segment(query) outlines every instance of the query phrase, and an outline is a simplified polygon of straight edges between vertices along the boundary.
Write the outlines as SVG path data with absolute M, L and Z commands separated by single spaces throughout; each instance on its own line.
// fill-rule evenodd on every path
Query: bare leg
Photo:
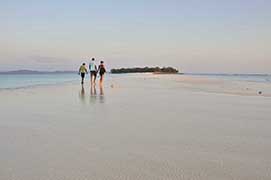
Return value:
M 100 83 L 102 86 L 103 82 L 103 76 L 105 75 L 100 75 Z
M 92 86 L 93 80 L 93 75 L 90 71 L 90 82 Z
M 97 75 L 96 73 L 94 76 L 94 83 L 95 85 Z

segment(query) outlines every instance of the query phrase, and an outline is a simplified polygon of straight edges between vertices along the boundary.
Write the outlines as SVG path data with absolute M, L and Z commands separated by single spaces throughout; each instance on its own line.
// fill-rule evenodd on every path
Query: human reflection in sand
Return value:
M 100 101 L 100 103 L 104 103 L 105 102 L 104 93 L 104 88 L 102 83 L 99 84 L 100 93 L 99 97 Z
M 105 102 L 104 95 L 104 88 L 102 84 L 99 84 L 99 91 L 98 93 L 100 94 L 97 94 L 96 86 L 95 85 L 91 85 L 90 90 L 90 104 L 95 104 L 97 100 L 98 95 L 99 96 L 99 100 L 98 98 L 99 103 L 103 103 Z
M 95 84 L 91 84 L 90 89 L 90 102 L 91 104 L 96 102 L 96 98 L 97 94 L 96 89 L 96 85 Z
M 85 89 L 83 84 L 82 83 L 81 89 L 79 93 L 79 96 L 82 103 L 85 103 Z

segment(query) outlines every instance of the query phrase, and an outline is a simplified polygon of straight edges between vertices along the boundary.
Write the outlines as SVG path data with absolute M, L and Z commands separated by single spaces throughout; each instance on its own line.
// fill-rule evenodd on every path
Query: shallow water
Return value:
M 111 81 L 107 81 L 103 87 L 90 88 L 88 84 L 83 87 L 78 83 L 59 86 L 38 87 L 12 91 L 0 91 L 0 108 L 1 112 L 0 125 L 0 179 L 11 180 L 26 179 L 30 180 L 67 179 L 114 179 L 119 180 L 133 179 L 162 180 L 187 179 L 206 180 L 229 179 L 252 180 L 258 179 L 267 180 L 271 179 L 271 161 L 269 157 L 271 149 L 270 112 L 271 102 L 270 98 L 225 95 L 200 92 L 180 88 L 176 82 L 167 79 L 149 75 L 143 76 L 126 76 L 114 77 Z
M 68 74 L 10 74 L 12 75 L 2 74 L 0 76 L 0 89 L 9 89 L 20 88 L 31 87 L 39 85 L 49 85 L 62 83 L 75 81 L 79 79 L 80 78 L 78 75 L 70 73 L 66 73 Z
M 60 74 L 54 73 L 50 73 L 48 74 L 8 74 L 10 75 L 4 74 L 0 74 L 0 89 L 9 89 L 24 88 L 36 86 L 41 85 L 48 85 L 61 84 L 69 82 L 73 82 L 80 81 L 80 77 L 78 74 L 74 73 L 68 73 Z M 271 82 L 271 75 L 261 74 L 187 74 L 185 75 L 205 78 L 216 79 L 233 81 L 252 82 L 258 82 L 270 84 Z M 138 73 L 130 74 L 111 74 L 109 73 L 106 75 L 108 80 L 114 80 L 114 76 L 119 78 L 124 77 L 136 77 L 136 76 L 140 77 L 143 75 Z M 89 81 L 89 75 L 86 75 L 86 81 Z M 152 74 L 146 73 L 145 76 L 151 75 Z

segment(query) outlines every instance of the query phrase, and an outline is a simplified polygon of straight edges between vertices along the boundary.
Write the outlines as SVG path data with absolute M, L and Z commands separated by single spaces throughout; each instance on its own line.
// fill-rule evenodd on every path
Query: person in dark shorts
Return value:
M 86 66 L 85 68 L 85 63 L 84 63 L 80 66 L 79 71 L 79 73 L 77 74 L 81 75 L 81 84 L 84 84 L 85 73 L 86 75 L 88 72 Z
M 89 64 L 89 68 L 90 74 L 91 86 L 93 83 L 94 85 L 96 80 L 97 74 L 97 66 L 95 64 L 95 58 L 92 58 L 91 62 Z
M 100 84 L 103 84 L 104 76 L 104 75 L 106 72 L 105 65 L 104 67 L 104 63 L 105 62 L 101 61 L 99 67 L 98 66 L 98 70 L 100 77 Z

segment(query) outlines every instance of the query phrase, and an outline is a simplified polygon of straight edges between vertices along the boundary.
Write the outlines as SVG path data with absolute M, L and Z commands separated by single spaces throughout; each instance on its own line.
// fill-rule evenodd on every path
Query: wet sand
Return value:
M 76 179 L 119 180 L 133 179 L 138 180 L 173 180 L 177 179 L 202 180 L 226 180 L 230 179 L 251 180 L 259 179 L 264 180 L 271 180 L 271 160 L 270 156 L 271 148 L 271 120 L 270 109 L 271 105 L 270 90 L 270 85 L 266 84 L 223 81 L 185 76 L 163 75 L 126 75 L 110 77 L 103 87 L 90 88 L 88 83 L 82 88 L 80 84 L 69 84 L 54 86 L 44 86 L 22 89 L 0 91 L 0 143 L 0 180 L 52 180 L 59 179 L 72 180 Z M 263 95 L 256 94 L 259 89 L 263 91 Z

